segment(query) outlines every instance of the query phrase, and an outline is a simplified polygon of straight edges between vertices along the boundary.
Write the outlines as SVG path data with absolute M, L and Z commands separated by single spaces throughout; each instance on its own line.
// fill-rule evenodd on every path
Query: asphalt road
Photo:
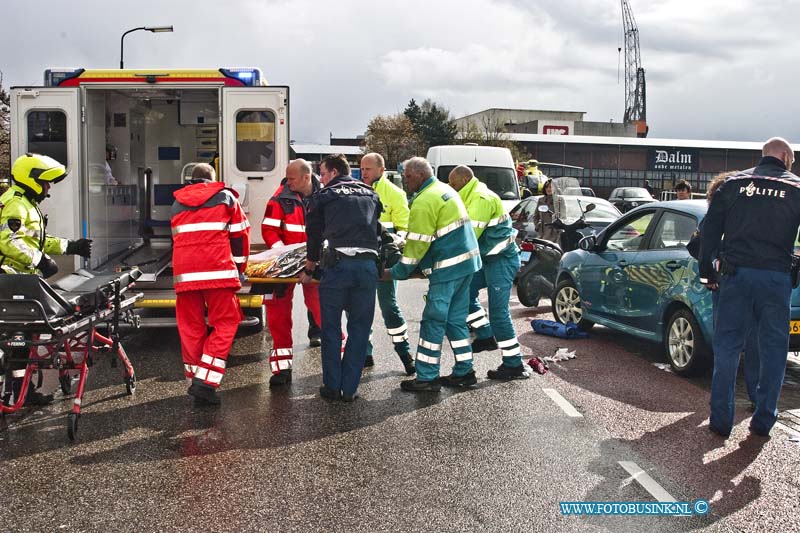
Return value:
M 380 325 L 375 328 L 376 366 L 364 372 L 359 400 L 352 404 L 323 402 L 316 393 L 321 381 L 319 350 L 306 347 L 304 310 L 295 296 L 295 368 L 292 386 L 269 390 L 268 334 L 237 339 L 221 391 L 224 406 L 215 411 L 194 409 L 185 391 L 177 332 L 160 330 L 137 332 L 124 342 L 137 371 L 139 386 L 135 396 L 127 397 L 118 372 L 103 361 L 92 367 L 76 444 L 67 441 L 65 422 L 71 400 L 61 397 L 49 408 L 8 417 L 0 430 L 0 531 L 655 531 L 795 531 L 799 529 L 800 442 L 792 440 L 795 416 L 789 411 L 800 408 L 800 361 L 792 359 L 782 399 L 782 428 L 776 428 L 770 440 L 747 438 L 748 404 L 742 395 L 733 436 L 726 442 L 706 431 L 709 377 L 687 380 L 664 370 L 659 347 L 595 327 L 589 340 L 567 341 L 534 335 L 528 323 L 535 316 L 547 316 L 548 308 L 526 309 L 512 299 L 512 310 L 525 355 L 548 355 L 561 346 L 576 350 L 577 358 L 552 365 L 549 373 L 518 382 L 496 383 L 485 379 L 486 371 L 500 364 L 499 352 L 479 354 L 475 360 L 480 382 L 472 391 L 417 395 L 401 392 L 402 367 Z M 709 515 L 668 517 L 562 516 L 559 501 L 653 502 L 670 498 L 680 501 L 710 500 Z M 401 303 L 416 343 L 425 282 L 412 281 L 401 284 Z M 446 348 L 444 373 L 452 366 L 452 356 Z

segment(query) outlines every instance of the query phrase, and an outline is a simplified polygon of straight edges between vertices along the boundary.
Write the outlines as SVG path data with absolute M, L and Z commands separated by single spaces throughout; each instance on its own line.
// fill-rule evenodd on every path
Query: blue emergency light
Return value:
M 220 72 L 224 75 L 228 77 L 236 78 L 243 82 L 246 86 L 257 86 L 261 84 L 261 71 L 257 68 L 233 68 L 229 69 L 220 69 Z

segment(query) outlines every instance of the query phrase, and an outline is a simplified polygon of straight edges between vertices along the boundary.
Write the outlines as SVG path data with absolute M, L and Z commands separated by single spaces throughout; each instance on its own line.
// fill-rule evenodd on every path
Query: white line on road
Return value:
M 583 415 L 578 411 L 561 395 L 555 389 L 547 388 L 542 388 L 543 392 L 549 396 L 568 416 L 573 417 L 583 417 Z
M 649 493 L 659 502 L 676 502 L 676 499 L 674 498 L 651 477 L 634 462 L 624 461 L 619 461 L 618 464 L 624 469 Z

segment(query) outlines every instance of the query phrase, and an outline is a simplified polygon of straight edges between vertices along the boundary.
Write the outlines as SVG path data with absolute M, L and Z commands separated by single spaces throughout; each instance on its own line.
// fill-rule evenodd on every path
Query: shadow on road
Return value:
M 81 446 L 81 453 L 70 461 L 76 465 L 88 465 L 98 463 L 133 463 L 219 453 L 231 450 L 266 449 L 293 445 L 342 434 L 381 423 L 389 418 L 434 406 L 455 395 L 469 392 L 454 393 L 444 390 L 440 393 L 413 394 L 400 391 L 395 382 L 399 372 L 365 373 L 361 385 L 391 379 L 392 383 L 388 397 L 374 400 L 359 399 L 351 404 L 323 400 L 317 395 L 322 376 L 318 375 L 296 378 L 289 388 L 270 390 L 266 384 L 255 384 L 221 390 L 222 406 L 218 409 L 194 408 L 183 383 L 175 384 L 175 396 L 98 412 L 87 409 L 81 416 L 77 446 Z M 25 427 L 6 433 L 3 457 L 5 461 L 47 452 L 68 445 L 62 437 L 64 414 L 53 414 L 48 416 L 29 418 Z M 108 439 L 119 439 L 121 444 L 109 450 Z M 478 388 L 491 387 L 493 383 L 483 381 Z M 245 364 L 237 356 L 235 365 Z

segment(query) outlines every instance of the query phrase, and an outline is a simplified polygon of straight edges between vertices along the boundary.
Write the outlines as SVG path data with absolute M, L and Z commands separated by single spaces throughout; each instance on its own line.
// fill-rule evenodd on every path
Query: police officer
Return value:
M 467 166 L 460 165 L 452 170 L 448 179 L 450 184 L 459 194 L 465 205 L 478 241 L 483 268 L 473 276 L 470 288 L 470 302 L 467 323 L 476 331 L 476 338 L 472 344 L 472 354 L 500 347 L 503 362 L 497 369 L 488 371 L 488 378 L 500 380 L 527 379 L 530 375 L 525 370 L 522 362 L 520 345 L 511 319 L 509 303 L 514 280 L 520 267 L 519 250 L 515 242 L 516 233 L 511 224 L 511 220 L 504 208 L 500 198 L 474 176 L 473 171 Z M 479 290 L 488 287 L 489 321 L 478 299 Z
M 377 195 L 371 187 L 351 177 L 350 168 L 344 156 L 339 154 L 326 157 L 320 164 L 320 175 L 324 188 L 314 194 L 309 203 L 306 223 L 307 227 L 308 259 L 300 277 L 301 283 L 309 283 L 320 259 L 323 241 L 327 240 L 319 290 L 322 325 L 322 357 L 323 383 L 319 394 L 324 398 L 352 402 L 356 397 L 356 392 L 364 365 L 370 329 L 373 321 L 378 270 L 377 266 L 379 243 L 381 205 Z M 343 311 L 348 313 L 347 325 L 348 335 L 343 355 L 341 351 L 341 323 Z
M 726 438 L 733 428 L 735 379 L 741 353 L 748 335 L 753 327 L 759 343 L 759 375 L 756 393 L 756 407 L 749 426 L 750 432 L 762 436 L 768 436 L 777 418 L 777 405 L 788 355 L 791 286 L 790 273 L 793 248 L 800 224 L 800 178 L 789 171 L 794 163 L 794 153 L 788 142 L 780 138 L 772 138 L 763 145 L 763 157 L 755 168 L 739 172 L 728 178 L 715 194 L 703 223 L 701 239 L 700 277 L 710 290 L 719 290 L 718 311 L 713 340 L 714 366 L 710 404 L 711 409 L 709 430 Z M 719 269 L 714 268 L 715 251 L 719 253 Z
M 418 268 L 429 280 L 429 287 L 420 327 L 420 337 L 416 359 L 417 379 L 402 381 L 401 388 L 408 392 L 439 391 L 442 385 L 453 387 L 468 387 L 478 383 L 474 372 L 469 330 L 466 323 L 469 305 L 469 289 L 472 275 L 481 268 L 480 250 L 467 211 L 457 192 L 436 178 L 430 165 L 424 158 L 414 157 L 403 163 L 407 191 L 416 194 L 411 205 L 407 241 L 400 261 L 384 274 L 385 279 L 406 279 Z M 441 347 L 446 334 L 456 359 L 451 375 L 439 378 Z
M 70 254 L 90 258 L 92 241 L 87 239 L 70 240 L 46 235 L 46 219 L 39 209 L 39 205 L 48 195 L 51 185 L 64 180 L 68 173 L 64 165 L 47 156 L 36 154 L 26 154 L 16 159 L 12 167 L 13 184 L 0 198 L 1 213 L 0 218 L 0 267 L 3 273 L 16 274 L 37 274 L 46 279 L 58 273 L 58 268 L 51 255 Z M 15 364 L 18 368 L 12 369 L 13 387 L 17 392 L 24 375 L 25 364 Z M 27 400 L 36 403 L 41 403 L 51 399 L 29 389 Z
M 360 163 L 362 180 L 373 188 L 378 195 L 383 209 L 379 220 L 387 232 L 404 235 L 408 227 L 409 211 L 408 202 L 405 192 L 394 184 L 384 176 L 385 166 L 383 157 L 377 153 L 370 153 L 363 156 Z M 380 281 L 377 286 L 377 297 L 385 325 L 393 343 L 395 350 L 404 366 L 407 375 L 414 375 L 415 369 L 408 340 L 407 326 L 398 304 L 396 295 L 397 281 Z M 373 348 L 372 343 L 368 342 L 366 366 L 374 365 L 372 353 Z

